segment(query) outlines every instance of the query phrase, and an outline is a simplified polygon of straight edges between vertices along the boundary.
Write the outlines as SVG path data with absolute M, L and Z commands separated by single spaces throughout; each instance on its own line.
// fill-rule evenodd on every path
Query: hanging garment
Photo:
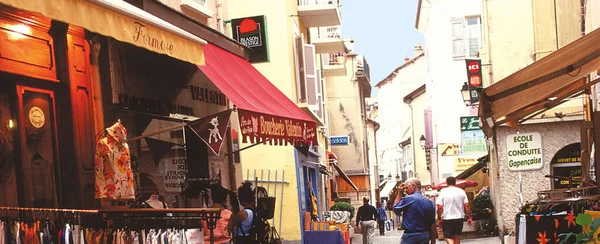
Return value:
M 222 243 L 227 242 L 232 239 L 228 234 L 228 224 L 233 212 L 227 209 L 222 209 L 220 214 L 221 218 L 217 220 L 215 228 L 213 231 L 214 239 L 214 243 Z M 202 221 L 204 233 L 204 240 L 206 243 L 210 243 L 210 230 L 205 220 Z
M 5 222 L 1 221 L 0 222 L 0 244 L 4 244 L 5 242 Z
M 73 225 L 72 234 L 72 238 L 73 244 L 80 244 L 80 226 L 78 225 Z
M 97 142 L 95 154 L 95 197 L 98 199 L 107 198 L 113 200 L 129 200 L 135 198 L 134 189 L 134 180 L 131 165 L 131 160 L 129 148 L 126 140 L 127 132 L 122 123 L 118 122 L 107 129 L 108 135 Z
M 558 244 L 562 239 L 559 235 L 563 233 L 567 233 L 571 232 L 576 233 L 581 233 L 581 227 L 575 223 L 576 216 L 571 212 L 565 215 L 541 216 L 542 215 L 531 216 L 527 216 L 526 225 L 526 243 L 537 243 Z
M 189 229 L 185 231 L 185 233 L 187 244 L 203 244 L 205 243 L 203 233 L 204 232 L 200 229 Z

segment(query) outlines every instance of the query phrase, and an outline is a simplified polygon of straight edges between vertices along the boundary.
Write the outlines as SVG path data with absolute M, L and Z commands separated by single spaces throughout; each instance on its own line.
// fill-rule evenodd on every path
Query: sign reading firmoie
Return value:
M 523 133 L 521 134 L 515 134 L 507 136 L 506 140 L 507 156 L 507 161 L 509 170 L 514 171 L 537 170 L 543 168 L 542 142 L 540 133 Z
M 266 16 L 253 16 L 255 17 L 250 17 L 235 19 L 231 20 L 232 28 L 233 38 L 241 44 L 249 48 L 250 50 L 250 63 L 261 62 L 268 62 L 269 60 L 267 39 L 266 36 Z

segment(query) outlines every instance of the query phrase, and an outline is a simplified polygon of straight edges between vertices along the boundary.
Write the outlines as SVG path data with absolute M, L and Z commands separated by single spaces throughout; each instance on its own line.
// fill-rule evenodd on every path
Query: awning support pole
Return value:
M 256 143 L 246 147 L 240 149 L 224 155 L 228 156 L 231 155 L 231 154 L 239 152 L 256 146 L 264 143 L 265 142 L 267 142 L 271 140 L 270 138 L 269 138 L 264 141 L 264 142 L 258 141 Z

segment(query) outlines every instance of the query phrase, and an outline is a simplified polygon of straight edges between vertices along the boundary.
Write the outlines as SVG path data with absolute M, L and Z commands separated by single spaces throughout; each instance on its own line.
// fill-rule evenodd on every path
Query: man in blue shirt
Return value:
M 422 194 L 421 189 L 421 181 L 415 178 L 410 178 L 402 185 L 400 191 L 405 190 L 406 196 L 402 198 L 400 193 L 397 195 L 394 206 L 394 212 L 399 215 L 403 212 L 402 224 L 405 229 L 402 239 L 401 244 L 428 244 L 430 240 L 434 243 L 437 237 L 435 215 L 435 206 L 433 202 Z
M 378 217 L 377 221 L 378 221 L 380 235 L 385 235 L 385 222 L 387 219 L 387 212 L 384 204 L 377 202 L 377 207 L 378 205 L 377 212 Z

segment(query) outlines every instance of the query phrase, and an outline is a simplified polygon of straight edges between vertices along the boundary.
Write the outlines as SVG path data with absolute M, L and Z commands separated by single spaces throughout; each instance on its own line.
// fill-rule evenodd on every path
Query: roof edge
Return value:
M 408 65 L 412 64 L 422 57 L 424 57 L 424 52 L 420 53 L 420 54 L 408 61 L 407 61 L 398 67 L 382 80 L 375 85 L 375 87 L 380 88 L 381 85 L 386 82 L 390 80 L 393 76 L 397 75 L 398 71 L 408 66 Z
M 425 93 L 426 91 L 426 85 L 424 84 L 418 88 L 404 97 L 403 100 L 406 104 L 410 104 L 415 98 Z

